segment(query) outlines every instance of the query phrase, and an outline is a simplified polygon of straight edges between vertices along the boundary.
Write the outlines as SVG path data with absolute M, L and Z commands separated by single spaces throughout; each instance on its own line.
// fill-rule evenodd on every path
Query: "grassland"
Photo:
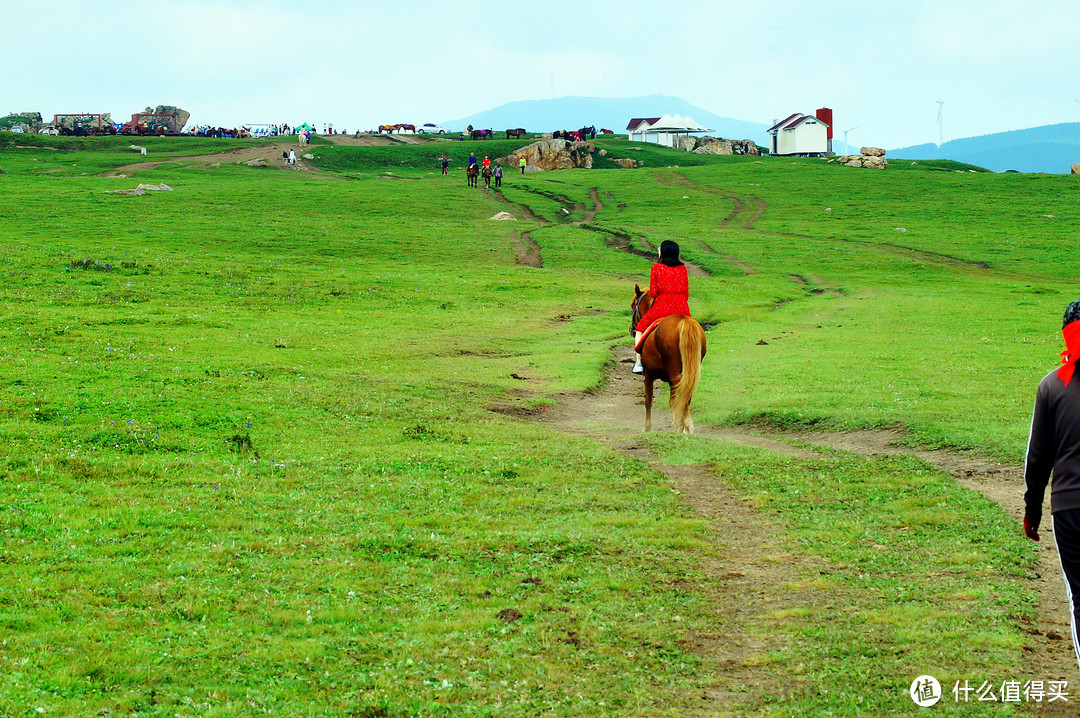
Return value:
M 901 428 L 919 445 L 955 447 L 1002 461 L 1019 462 L 1035 383 L 1056 361 L 1060 312 L 1075 293 L 1077 186 L 1067 177 L 988 174 L 934 163 L 897 164 L 878 174 L 811 160 L 695 157 L 606 140 L 609 156 L 642 158 L 643 168 L 508 175 L 501 197 L 437 175 L 437 154 L 504 153 L 516 143 L 453 143 L 387 148 L 314 147 L 316 175 L 234 165 L 167 165 L 126 180 L 98 176 L 132 159 L 127 141 L 0 136 L 0 234 L 6 244 L 0 307 L 1 569 L 0 713 L 184 715 L 886 715 L 914 711 L 906 686 L 922 672 L 947 680 L 1024 677 L 1025 625 L 1033 619 L 1032 548 L 997 506 L 920 461 L 845 455 L 807 459 L 714 440 L 654 435 L 647 442 L 664 461 L 703 464 L 780 530 L 787 551 L 823 568 L 809 576 L 792 569 L 790 609 L 744 629 L 774 647 L 748 663 L 760 676 L 732 705 L 702 701 L 717 685 L 716 669 L 691 648 L 687 637 L 724 632 L 723 582 L 705 567 L 724 558 L 724 543 L 653 468 L 595 439 L 493 412 L 493 406 L 538 411 L 557 405 L 559 393 L 596 390 L 626 330 L 631 277 L 647 279 L 649 260 L 616 249 L 618 235 L 643 248 L 673 238 L 708 275 L 692 283 L 692 308 L 710 327 L 710 348 L 694 410 L 698 423 L 786 429 Z M 234 145 L 160 140 L 159 156 L 180 157 Z M 516 265 L 515 247 L 525 229 L 541 248 L 542 269 Z M 133 198 L 105 193 L 138 182 L 166 182 L 176 190 Z M 543 221 L 489 222 L 508 202 L 530 207 Z M 572 224 L 589 203 L 592 189 L 604 206 L 587 228 Z M 958 716 L 987 713 L 989 705 L 938 706 Z

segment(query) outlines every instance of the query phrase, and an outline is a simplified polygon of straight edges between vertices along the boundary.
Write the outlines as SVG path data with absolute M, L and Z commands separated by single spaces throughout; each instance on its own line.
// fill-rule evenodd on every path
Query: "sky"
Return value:
M 655 93 L 680 97 L 719 116 L 770 124 L 791 114 L 831 106 L 838 140 L 846 129 L 850 144 L 898 147 L 1080 120 L 1080 45 L 1073 36 L 1080 25 L 1080 2 L 1069 0 L 827 0 L 713 1 L 693 3 L 631 0 L 480 2 L 413 0 L 408 2 L 235 0 L 110 1 L 54 0 L 49 3 L 9 3 L 4 7 L 0 65 L 0 113 L 37 111 L 48 119 L 55 113 L 109 112 L 117 122 L 148 106 L 176 105 L 192 113 L 189 124 L 313 123 L 352 131 L 400 121 L 417 124 L 467 116 L 509 102 L 567 96 L 636 97 Z

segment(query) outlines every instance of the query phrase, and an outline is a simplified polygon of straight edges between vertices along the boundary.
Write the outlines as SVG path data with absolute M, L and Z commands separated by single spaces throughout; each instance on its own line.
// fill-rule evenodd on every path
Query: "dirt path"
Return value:
M 137 162 L 119 167 L 116 171 L 105 172 L 101 176 L 126 176 L 132 173 L 154 169 L 161 165 L 168 164 L 198 165 L 206 167 L 229 163 L 243 163 L 260 159 L 264 160 L 268 166 L 289 169 L 281 154 L 291 149 L 295 151 L 298 159 L 295 171 L 315 173 L 320 171 L 301 158 L 303 154 L 311 152 L 313 146 L 281 142 L 271 144 L 263 144 L 210 154 L 203 154 Z
M 820 569 L 815 559 L 785 552 L 783 534 L 769 518 L 758 513 L 736 492 L 722 483 L 704 466 L 664 465 L 640 440 L 644 414 L 642 381 L 628 370 L 634 356 L 628 347 L 616 352 L 616 361 L 599 392 L 559 394 L 556 406 L 545 412 L 506 407 L 500 411 L 546 424 L 558 430 L 588 435 L 623 453 L 645 461 L 668 476 L 686 504 L 706 520 L 719 551 L 704 569 L 712 579 L 700 588 L 716 608 L 716 630 L 708 635 L 689 635 L 686 645 L 713 664 L 721 677 L 721 685 L 737 688 L 738 692 L 724 690 L 704 696 L 703 715 L 725 715 L 733 704 L 753 705 L 759 696 L 776 689 L 775 677 L 759 658 L 776 647 L 759 644 L 746 629 L 779 608 L 774 597 L 787 595 L 786 601 L 828 607 L 831 598 L 813 589 L 802 589 L 792 597 L 791 586 Z M 902 433 L 883 431 L 836 433 L 769 434 L 748 429 L 713 428 L 698 423 L 696 433 L 799 456 L 813 456 L 816 452 L 802 443 L 864 455 L 899 454 L 915 456 L 954 475 L 959 483 L 1000 504 L 1008 516 L 1018 521 L 1022 515 L 1022 479 L 1020 467 L 993 463 L 964 453 L 910 448 L 899 445 Z M 1069 610 L 1051 533 L 1045 527 L 1039 551 L 1038 577 L 1030 581 L 1039 598 L 1039 617 L 1028 629 L 1031 646 L 1025 653 L 1026 673 L 1036 680 L 1067 680 L 1075 687 L 1076 661 L 1070 638 Z M 666 392 L 658 392 L 658 406 L 654 407 L 654 430 L 670 432 L 670 415 L 666 409 Z M 1030 705 L 1041 716 L 1072 716 L 1076 710 L 1061 702 Z

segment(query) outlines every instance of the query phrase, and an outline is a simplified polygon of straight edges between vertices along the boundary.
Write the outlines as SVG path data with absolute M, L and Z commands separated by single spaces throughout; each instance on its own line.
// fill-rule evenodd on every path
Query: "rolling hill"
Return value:
M 931 143 L 888 150 L 888 157 L 917 160 L 922 159 L 948 159 L 984 167 L 999 172 L 1010 170 L 1041 173 L 1068 173 L 1071 164 L 1080 160 L 1080 126 L 1076 123 L 1063 123 L 1033 128 L 953 140 L 938 146 Z
M 507 128 L 524 127 L 529 130 L 546 132 L 558 129 L 569 129 L 589 125 L 611 129 L 623 134 L 630 117 L 658 117 L 666 113 L 687 115 L 710 129 L 710 134 L 732 139 L 751 139 L 766 145 L 768 124 L 751 122 L 719 116 L 677 97 L 654 94 L 635 98 L 607 98 L 571 96 L 545 100 L 529 100 L 512 102 L 462 118 L 439 123 L 451 129 L 460 129 L 470 124 L 476 127 L 489 127 L 498 130 Z

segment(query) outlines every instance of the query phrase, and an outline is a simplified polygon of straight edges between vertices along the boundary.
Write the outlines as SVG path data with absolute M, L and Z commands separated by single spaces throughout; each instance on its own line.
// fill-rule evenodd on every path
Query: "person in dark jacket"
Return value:
M 1080 301 L 1074 301 L 1065 309 L 1062 331 L 1066 348 L 1061 354 L 1061 366 L 1048 374 L 1041 381 L 1037 390 L 1025 463 L 1025 515 L 1023 521 L 1025 535 L 1038 542 L 1045 489 L 1052 475 L 1050 504 L 1052 527 L 1065 580 L 1071 612 L 1071 630 L 1074 648 L 1080 666 L 1080 637 L 1077 632 L 1080 621 L 1080 500 L 1080 380 L 1074 376 L 1077 361 L 1080 357 Z

